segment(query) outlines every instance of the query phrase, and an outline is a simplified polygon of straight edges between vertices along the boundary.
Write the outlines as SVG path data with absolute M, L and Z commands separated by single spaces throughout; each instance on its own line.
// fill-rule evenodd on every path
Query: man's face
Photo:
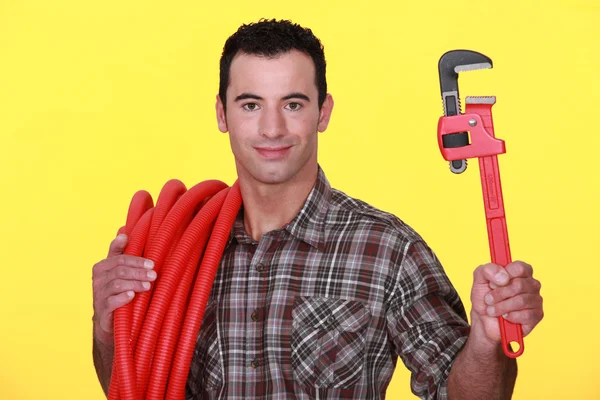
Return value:
M 219 95 L 216 106 L 219 129 L 223 132 L 229 132 L 231 146 L 235 159 L 239 178 L 265 184 L 282 184 L 294 179 L 310 178 L 316 170 L 317 160 L 317 134 L 327 128 L 334 101 L 329 94 L 320 112 L 318 105 L 318 92 L 315 82 L 315 69 L 312 59 L 307 55 L 298 51 L 291 51 L 273 58 L 269 58 L 241 53 L 233 59 L 230 69 L 229 87 L 227 89 L 227 108 L 226 117 Z

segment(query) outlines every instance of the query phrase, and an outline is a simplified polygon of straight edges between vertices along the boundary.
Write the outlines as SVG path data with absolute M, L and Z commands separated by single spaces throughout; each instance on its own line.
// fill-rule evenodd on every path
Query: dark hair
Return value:
M 320 110 L 325 99 L 327 91 L 326 74 L 326 64 L 323 47 L 320 41 L 310 30 L 288 20 L 261 19 L 256 23 L 244 24 L 232 35 L 226 41 L 220 61 L 220 76 L 219 95 L 225 108 L 226 102 L 226 91 L 229 84 L 229 74 L 232 61 L 239 52 L 251 55 L 256 55 L 272 57 L 295 49 L 304 53 L 311 57 L 314 63 L 316 72 L 315 81 L 318 91 L 318 104 Z

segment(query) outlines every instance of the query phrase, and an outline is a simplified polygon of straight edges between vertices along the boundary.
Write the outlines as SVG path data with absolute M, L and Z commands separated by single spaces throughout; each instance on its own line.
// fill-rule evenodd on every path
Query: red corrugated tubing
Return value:
M 133 302 L 114 311 L 114 336 L 115 350 L 109 400 L 183 399 L 185 395 L 185 386 L 200 326 L 216 272 L 233 223 L 242 203 L 238 182 L 230 188 L 222 182 L 214 180 L 204 181 L 187 190 L 184 184 L 177 180 L 171 180 L 165 184 L 154 208 L 152 198 L 147 191 L 138 191 L 131 200 L 126 225 L 118 232 L 129 234 L 129 241 L 124 254 L 139 256 L 153 260 L 158 277 L 149 291 L 137 293 Z

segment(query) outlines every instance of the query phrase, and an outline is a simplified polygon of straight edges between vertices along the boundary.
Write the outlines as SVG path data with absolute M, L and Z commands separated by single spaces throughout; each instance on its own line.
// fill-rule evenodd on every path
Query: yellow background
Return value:
M 103 396 L 94 374 L 91 353 L 91 267 L 106 254 L 108 244 L 124 221 L 129 201 L 136 189 L 147 189 L 155 199 L 165 181 L 177 177 L 189 186 L 212 177 L 232 184 L 235 174 L 227 136 L 217 132 L 213 106 L 218 86 L 218 60 L 225 39 L 241 24 L 263 17 L 289 18 L 312 29 L 325 45 L 329 88 L 336 102 L 331 127 L 320 136 L 320 162 L 334 187 L 399 216 L 423 235 L 437 253 L 468 307 L 472 269 L 489 259 L 477 162 L 459 177 L 450 173 L 436 146 L 436 122 L 442 111 L 436 62 L 444 51 L 460 48 L 478 50 L 494 59 L 494 69 L 461 75 L 461 95 L 497 95 L 494 118 L 497 136 L 506 140 L 507 154 L 499 157 L 513 257 L 531 262 L 541 283 L 547 317 L 527 339 L 514 399 L 599 399 L 598 295 L 600 276 L 597 259 L 600 192 L 598 112 L 600 101 L 600 2 L 593 0 L 534 1 L 301 1 L 159 2 L 149 1 L 3 0 L 0 4 L 0 272 L 0 399 L 99 399 Z M 400 363 L 387 395 L 390 399 L 411 398 L 408 372 Z

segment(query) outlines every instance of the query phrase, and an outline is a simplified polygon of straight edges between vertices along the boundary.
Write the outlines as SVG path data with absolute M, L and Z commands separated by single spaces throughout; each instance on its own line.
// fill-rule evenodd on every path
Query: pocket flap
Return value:
M 317 329 L 330 330 L 334 329 L 352 332 L 360 331 L 368 325 L 371 317 L 370 309 L 362 302 L 354 300 L 349 300 L 319 297 L 297 296 L 292 313 L 293 323 L 296 328 L 299 325 L 310 326 Z

